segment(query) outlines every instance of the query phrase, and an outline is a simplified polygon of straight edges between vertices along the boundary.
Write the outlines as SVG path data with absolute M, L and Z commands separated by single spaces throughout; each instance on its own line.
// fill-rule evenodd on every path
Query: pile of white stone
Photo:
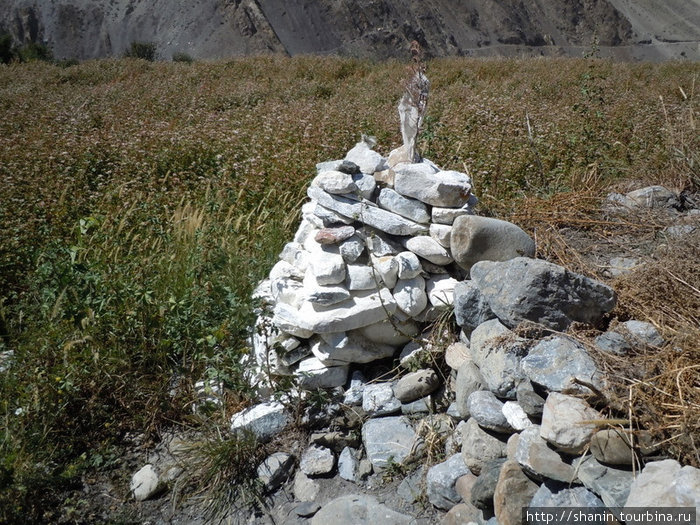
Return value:
M 452 305 L 454 288 L 477 259 L 505 260 L 520 255 L 534 255 L 534 243 L 523 231 L 510 223 L 489 219 L 487 229 L 472 211 L 478 199 L 472 194 L 470 177 L 464 173 L 442 170 L 427 159 L 408 163 L 401 147 L 386 158 L 372 149 L 373 141 L 363 138 L 343 159 L 317 165 L 317 174 L 307 191 L 310 200 L 302 207 L 302 220 L 293 241 L 286 245 L 267 279 L 258 286 L 255 296 L 265 304 L 255 326 L 253 345 L 259 375 L 256 382 L 270 374 L 294 375 L 302 388 L 325 388 L 346 385 L 350 365 L 390 357 L 421 332 L 421 324 L 435 319 L 441 310 Z

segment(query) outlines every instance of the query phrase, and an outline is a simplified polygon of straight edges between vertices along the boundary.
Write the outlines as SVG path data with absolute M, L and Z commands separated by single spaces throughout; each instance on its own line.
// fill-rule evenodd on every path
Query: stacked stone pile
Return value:
M 266 304 L 271 317 L 259 317 L 254 338 L 255 358 L 263 378 L 266 372 L 295 375 L 301 387 L 308 388 L 345 386 L 351 364 L 368 362 L 389 357 L 420 333 L 422 324 L 435 318 L 440 311 L 452 305 L 454 288 L 475 259 L 474 252 L 487 244 L 488 229 L 472 215 L 476 199 L 472 194 L 470 179 L 463 173 L 441 170 L 430 161 L 400 162 L 396 155 L 385 158 L 371 148 L 368 142 L 362 141 L 349 151 L 345 159 L 319 164 L 317 174 L 308 188 L 309 202 L 302 207 L 302 220 L 294 239 L 284 247 L 280 259 L 256 293 Z M 502 247 L 488 246 L 486 256 L 503 257 L 502 251 L 532 255 L 535 247 L 530 238 L 516 227 L 502 221 L 488 220 L 504 230 L 516 228 L 521 235 L 520 244 Z

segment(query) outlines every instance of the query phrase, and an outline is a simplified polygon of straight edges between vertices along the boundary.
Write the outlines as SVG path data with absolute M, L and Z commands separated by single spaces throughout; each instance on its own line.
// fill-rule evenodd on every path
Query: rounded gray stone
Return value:
M 438 377 L 434 370 L 430 369 L 425 369 L 410 373 L 400 379 L 396 384 L 393 389 L 395 397 L 402 403 L 408 403 L 424 397 L 433 392 L 441 385 Z
M 396 512 L 385 505 L 379 503 L 374 497 L 363 495 L 346 495 L 335 499 L 324 505 L 314 516 L 311 520 L 311 525 L 356 525 L 361 523 L 389 525 L 408 525 L 413 521 L 413 517 Z
M 468 399 L 468 409 L 471 417 L 477 421 L 481 427 L 498 432 L 512 432 L 513 430 L 502 411 L 504 405 L 491 391 L 484 390 L 471 393 Z

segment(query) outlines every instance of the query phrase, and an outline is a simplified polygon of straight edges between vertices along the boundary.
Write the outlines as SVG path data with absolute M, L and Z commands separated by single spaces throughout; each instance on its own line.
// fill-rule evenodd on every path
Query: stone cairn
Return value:
M 418 90 L 404 96 L 399 106 L 404 144 L 386 157 L 374 150 L 375 140 L 365 137 L 340 160 L 318 164 L 294 239 L 284 247 L 278 262 L 254 293 L 262 304 L 252 338 L 251 381 L 264 392 L 272 375 L 294 377 L 300 390 L 333 389 L 340 396 L 312 426 L 323 427 L 344 406 L 360 406 L 368 419 L 361 421 L 361 440 L 336 422 L 333 430 L 312 434 L 310 447 L 301 455 L 293 489 L 299 502 L 313 502 L 318 494 L 317 476 L 328 476 L 337 467 L 339 477 L 361 484 L 369 473 L 416 459 L 426 451 L 425 423 L 445 440 L 446 461 L 406 478 L 398 490 L 410 504 L 423 489 L 432 504 L 452 516 L 450 523 L 521 523 L 523 506 L 586 506 L 697 505 L 700 500 L 700 471 L 671 460 L 648 463 L 636 480 L 634 469 L 656 450 L 643 434 L 611 421 L 587 402 L 604 389 L 606 380 L 583 345 L 562 333 L 573 323 L 594 323 L 615 306 L 615 293 L 609 286 L 534 257 L 536 244 L 522 229 L 508 222 L 474 215 L 476 201 L 468 174 L 443 170 L 415 152 L 416 139 L 425 105 L 427 82 L 420 68 L 413 79 Z M 428 366 L 388 382 L 366 382 L 359 366 L 396 356 L 405 367 L 415 355 L 431 350 L 422 330 L 444 311 L 453 311 L 461 330 L 460 341 L 449 346 L 444 356 L 453 373 L 445 382 Z M 233 415 L 231 431 L 251 431 L 263 442 L 280 433 L 292 420 L 284 403 L 270 400 Z M 596 339 L 597 350 L 622 355 L 634 346 L 660 347 L 665 343 L 651 324 L 633 320 L 616 326 Z M 272 492 L 292 475 L 296 459 L 280 451 L 260 466 L 259 475 Z M 539 335 L 527 339 L 513 330 L 524 321 L 539 326 Z M 451 401 L 448 409 L 436 409 L 435 398 Z M 324 508 L 313 522 L 323 523 Z M 410 522 L 398 513 L 395 523 Z M 342 497 L 327 506 L 345 504 Z

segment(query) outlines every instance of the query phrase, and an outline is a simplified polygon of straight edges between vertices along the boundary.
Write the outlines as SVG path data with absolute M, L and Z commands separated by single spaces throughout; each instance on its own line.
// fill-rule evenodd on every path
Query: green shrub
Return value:
M 190 63 L 194 62 L 194 60 L 189 54 L 182 52 L 177 52 L 172 54 L 172 62 Z
M 38 60 L 49 62 L 53 60 L 53 54 L 50 48 L 46 45 L 34 42 L 29 42 L 18 48 L 16 52 L 19 58 L 22 62 L 26 62 Z
M 149 42 L 136 41 L 131 43 L 129 49 L 124 53 L 124 57 L 142 59 L 148 61 L 154 61 L 157 56 L 157 47 L 155 43 Z
M 16 56 L 14 51 L 12 37 L 8 34 L 0 35 L 0 62 L 6 64 L 10 63 Z

